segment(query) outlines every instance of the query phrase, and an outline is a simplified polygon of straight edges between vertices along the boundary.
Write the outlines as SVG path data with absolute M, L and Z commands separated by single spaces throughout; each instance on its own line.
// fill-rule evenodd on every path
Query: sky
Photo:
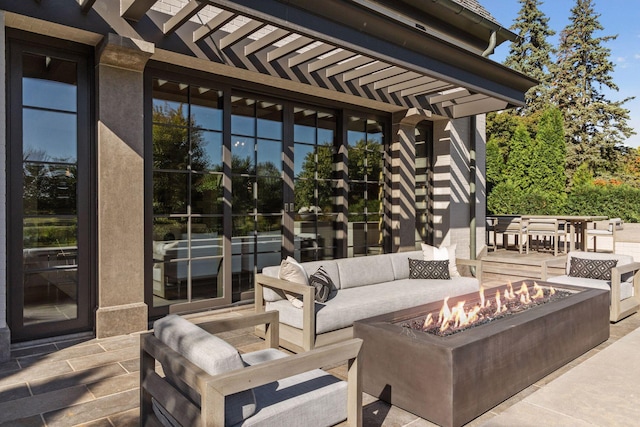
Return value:
M 604 43 L 603 46 L 610 49 L 610 61 L 614 63 L 613 81 L 618 87 L 620 91 L 612 91 L 604 90 L 606 97 L 611 101 L 620 101 L 627 97 L 636 96 L 634 100 L 628 102 L 622 105 L 630 111 L 628 124 L 639 134 L 631 136 L 624 144 L 631 147 L 640 147 L 640 0 L 595 0 L 593 3 L 595 12 L 600 15 L 598 20 L 605 29 L 594 34 L 599 37 L 618 35 L 617 39 Z M 576 0 L 542 0 L 539 8 L 549 20 L 549 27 L 557 33 L 549 41 L 554 47 L 558 47 L 558 39 L 560 32 L 568 25 L 572 7 L 576 5 Z M 512 26 L 521 8 L 521 3 L 517 0 L 479 0 L 482 5 L 495 17 L 498 22 L 508 28 Z M 509 52 L 510 42 L 505 42 L 499 46 L 490 58 L 498 62 L 503 62 Z

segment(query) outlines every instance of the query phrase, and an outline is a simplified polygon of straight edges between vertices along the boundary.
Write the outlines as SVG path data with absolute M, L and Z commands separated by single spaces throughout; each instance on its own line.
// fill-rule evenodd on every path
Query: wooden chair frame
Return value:
M 640 262 L 633 262 L 612 268 L 611 272 L 610 313 L 610 322 L 614 323 L 640 310 Z M 566 268 L 567 257 L 562 257 L 543 261 L 541 265 L 542 269 L 541 276 L 541 281 L 546 281 L 548 277 L 548 269 L 561 267 Z M 633 286 L 634 292 L 633 296 L 620 301 L 621 289 L 621 276 L 628 273 L 633 273 Z
M 140 336 L 140 426 L 155 426 L 160 424 L 152 408 L 152 398 L 169 411 L 180 424 L 189 426 L 224 427 L 225 421 L 225 397 L 238 392 L 250 389 L 311 370 L 334 365 L 347 361 L 348 370 L 347 377 L 348 390 L 347 423 L 352 426 L 362 426 L 362 381 L 359 354 L 362 343 L 362 339 L 353 339 L 304 353 L 290 356 L 214 376 L 208 374 L 162 342 L 150 332 Z M 260 325 L 266 325 L 266 335 L 265 346 L 277 349 L 279 317 L 277 310 L 235 318 L 210 321 L 196 324 L 211 334 Z M 201 399 L 201 409 L 194 404 L 156 372 L 156 362 L 160 362 L 165 369 L 169 369 L 187 385 L 200 393 Z
M 531 238 L 534 236 L 545 236 L 545 243 L 547 235 L 553 240 L 554 250 L 554 256 L 557 256 L 558 252 L 559 244 L 558 244 L 560 237 L 564 236 L 564 253 L 567 253 L 569 232 L 568 228 L 569 226 L 567 222 L 563 220 L 553 219 L 528 219 L 526 230 L 526 254 L 529 254 L 529 249 L 531 242 Z

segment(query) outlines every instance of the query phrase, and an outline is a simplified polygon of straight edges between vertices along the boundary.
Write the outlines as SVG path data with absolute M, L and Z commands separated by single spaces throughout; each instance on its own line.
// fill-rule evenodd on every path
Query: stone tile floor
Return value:
M 138 425 L 139 377 L 139 333 L 106 339 L 97 339 L 89 337 L 78 337 L 12 347 L 11 360 L 0 365 L 0 426 L 134 426 Z M 579 364 L 628 333 L 640 327 L 640 314 L 635 314 L 611 326 L 611 335 L 610 339 L 519 393 L 468 424 L 470 426 L 479 426 Z M 364 401 L 364 426 L 433 426 L 429 422 L 365 394 Z M 242 351 L 252 351 L 262 346 L 262 340 L 253 335 L 250 329 L 224 334 L 224 338 Z M 240 316 L 249 312 L 248 308 L 212 311 L 211 318 Z M 344 365 L 330 369 L 335 375 L 343 377 L 346 371 Z

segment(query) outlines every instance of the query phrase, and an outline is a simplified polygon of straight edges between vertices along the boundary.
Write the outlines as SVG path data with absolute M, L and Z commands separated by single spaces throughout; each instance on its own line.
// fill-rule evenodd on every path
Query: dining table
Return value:
M 608 219 L 608 216 L 598 215 L 522 215 L 521 217 L 523 221 L 531 219 L 555 219 L 564 221 L 570 225 L 570 250 L 576 249 L 576 243 L 578 243 L 578 248 L 583 251 L 586 251 L 587 245 L 587 224 L 591 222 L 604 220 Z

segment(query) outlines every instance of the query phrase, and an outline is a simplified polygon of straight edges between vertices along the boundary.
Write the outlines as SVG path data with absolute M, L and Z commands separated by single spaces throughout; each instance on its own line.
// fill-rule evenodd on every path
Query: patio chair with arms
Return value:
M 597 228 L 597 224 L 595 221 L 593 224 L 593 228 L 587 228 L 586 233 L 589 238 L 589 236 L 593 237 L 594 247 L 594 252 L 597 252 L 597 237 L 612 237 L 612 252 L 616 253 L 615 252 L 616 246 L 616 235 L 618 231 L 623 229 L 623 221 L 619 218 L 614 218 L 609 220 L 607 228 Z
M 541 279 L 546 282 L 591 288 L 610 290 L 610 322 L 616 322 L 638 311 L 640 307 L 640 263 L 634 261 L 631 255 L 607 253 L 601 253 L 577 251 L 571 251 L 565 256 L 542 261 Z M 553 268 L 556 274 L 550 274 Z
M 197 325 L 180 316 L 170 315 L 155 322 L 154 332 L 141 335 L 140 410 L 140 425 L 187 426 L 273 426 L 281 425 L 320 426 L 334 425 L 345 420 L 352 426 L 362 426 L 362 395 L 359 356 L 362 340 L 353 339 L 296 355 L 289 355 L 277 349 L 279 339 L 277 310 L 254 315 L 206 322 Z M 212 334 L 266 324 L 266 348 L 240 355 L 234 347 Z M 347 381 L 342 381 L 319 368 L 334 366 L 347 361 Z M 161 363 L 164 378 L 156 372 L 156 361 Z

